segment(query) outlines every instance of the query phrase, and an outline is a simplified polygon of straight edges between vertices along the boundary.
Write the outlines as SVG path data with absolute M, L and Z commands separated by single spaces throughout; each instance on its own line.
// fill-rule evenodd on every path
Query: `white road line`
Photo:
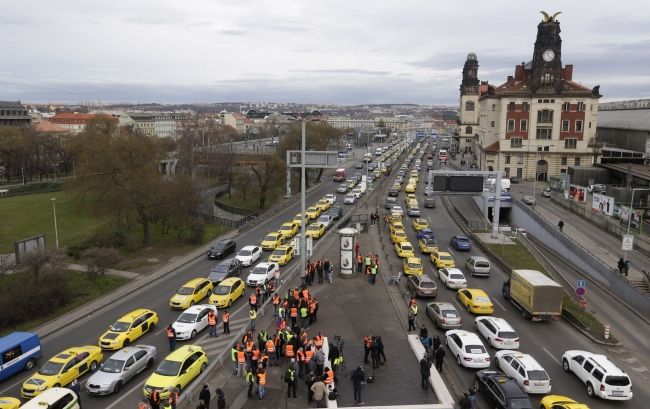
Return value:
M 494 298 L 491 298 L 491 301 L 500 307 L 503 311 L 507 311 L 507 309 L 498 301 Z
M 454 253 L 450 247 L 448 247 L 447 250 L 452 256 L 456 257 L 455 253 Z
M 13 388 L 19 384 L 21 384 L 31 377 L 33 375 L 31 375 L 26 378 L 18 381 L 13 384 L 9 385 L 7 388 L 0 390 L 0 393 L 3 394 Z
M 558 359 L 550 352 L 544 347 L 541 348 L 551 357 L 551 359 L 559 365 L 557 366 L 562 366 L 562 365 Z
M 133 392 L 139 388 L 142 389 L 144 385 L 144 381 L 143 383 L 139 383 L 137 384 L 126 392 L 121 392 L 121 396 L 118 398 L 111 404 L 104 409 L 112 409 L 112 408 L 117 406 L 121 401 L 130 396 Z

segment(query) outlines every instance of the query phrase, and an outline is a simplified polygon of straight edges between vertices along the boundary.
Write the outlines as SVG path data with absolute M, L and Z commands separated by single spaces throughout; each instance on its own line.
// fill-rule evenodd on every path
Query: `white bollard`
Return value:
M 610 327 L 609 325 L 605 325 L 604 328 L 604 339 L 608 340 L 610 337 Z

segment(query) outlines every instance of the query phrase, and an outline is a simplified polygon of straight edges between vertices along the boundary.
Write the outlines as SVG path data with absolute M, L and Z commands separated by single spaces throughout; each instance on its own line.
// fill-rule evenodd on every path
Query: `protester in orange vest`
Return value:
M 297 324 L 298 310 L 294 305 L 290 310 L 291 323 L 292 327 L 295 327 Z
M 285 348 L 285 357 L 289 358 L 293 358 L 295 354 L 294 353 L 294 346 L 291 344 L 287 344 Z
M 170 323 L 166 330 L 166 334 L 167 338 L 168 338 L 170 351 L 172 352 L 175 350 L 176 346 L 176 332 L 174 329 Z
M 230 315 L 226 309 L 223 313 L 222 317 L 223 323 L 223 333 L 226 334 L 230 334 L 229 323 L 229 319 Z
M 326 367 L 324 371 L 324 375 L 325 379 L 324 382 L 326 385 L 331 384 L 334 380 L 334 371 L 331 369 L 327 367 Z
M 361 273 L 363 269 L 363 257 L 360 255 L 362 254 L 357 253 L 356 257 L 357 265 L 357 273 Z
M 249 303 L 250 309 L 255 309 L 253 310 L 257 311 L 257 297 L 255 293 L 252 293 L 249 297 Z
M 237 376 L 241 376 L 243 377 L 245 373 L 246 363 L 246 353 L 245 353 L 243 348 L 241 346 L 237 352 L 237 361 L 238 365 Z
M 149 403 L 147 399 L 144 399 L 138 403 L 138 409 L 152 409 L 152 407 L 150 403 Z
M 217 316 L 215 312 L 211 310 L 208 314 L 208 318 L 209 334 L 210 337 L 218 337 L 217 330 Z
M 317 336 L 314 337 L 315 344 L 317 348 L 320 347 L 322 347 L 324 342 L 324 338 L 321 333 L 320 331 Z
M 161 401 L 159 393 L 156 389 L 152 389 L 149 396 L 149 402 L 152 408 L 159 408 L 159 405 Z
M 369 336 L 364 337 L 364 363 L 369 364 L 368 357 L 371 351 L 372 342 L 372 338 L 371 335 L 367 335 Z

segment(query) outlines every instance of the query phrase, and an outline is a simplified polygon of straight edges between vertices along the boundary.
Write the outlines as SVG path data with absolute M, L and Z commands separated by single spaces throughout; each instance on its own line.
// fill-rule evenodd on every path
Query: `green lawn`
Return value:
M 547 274 L 541 265 L 528 251 L 526 247 L 517 240 L 515 239 L 512 241 L 516 244 L 487 244 L 488 247 L 496 254 L 502 258 L 514 269 L 531 269 L 541 271 Z
M 55 248 L 55 240 L 52 198 L 56 198 L 56 210 L 60 248 L 80 243 L 87 236 L 106 230 L 109 226 L 107 220 L 97 218 L 93 215 L 78 209 L 73 203 L 73 194 L 65 191 L 46 193 L 30 194 L 4 198 L 0 198 L 0 253 L 14 252 L 14 241 L 41 234 L 45 235 L 48 248 Z
M 248 210 L 252 212 L 258 211 L 259 203 L 259 196 L 257 188 L 252 188 L 247 192 L 245 200 L 241 191 L 232 190 L 230 199 L 227 194 L 226 194 L 218 198 L 220 202 L 231 206 Z M 280 192 L 280 189 L 270 190 L 267 196 L 266 203 L 266 207 L 267 209 L 271 207 L 280 200 L 285 192 Z
M 0 328 L 0 336 L 10 332 L 17 331 L 31 330 L 40 325 L 70 311 L 96 299 L 109 292 L 129 282 L 127 278 L 106 275 L 98 277 L 94 280 L 89 279 L 85 273 L 73 271 L 68 271 L 71 293 L 70 302 L 60 308 L 53 310 L 49 310 L 39 318 L 26 321 L 19 326 L 12 328 Z

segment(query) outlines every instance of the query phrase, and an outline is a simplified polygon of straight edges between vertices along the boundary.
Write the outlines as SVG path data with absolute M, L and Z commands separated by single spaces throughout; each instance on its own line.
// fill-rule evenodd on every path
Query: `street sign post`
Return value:
M 576 283 L 577 283 L 577 287 L 586 287 L 586 280 L 582 279 L 578 279 Z
M 312 256 L 313 250 L 313 238 L 311 237 L 307 237 L 306 240 L 306 252 L 307 256 Z
M 585 287 L 578 287 L 575 289 L 575 293 L 577 295 L 575 296 L 582 297 L 586 294 L 586 291 Z
M 629 234 L 625 234 L 627 235 L 623 235 L 622 244 L 622 250 L 625 251 L 631 251 L 633 250 L 634 236 Z
M 301 250 L 300 242 L 300 238 L 301 237 L 297 236 L 293 238 L 294 248 L 294 254 L 295 256 L 299 256 L 301 255 L 300 248 Z

